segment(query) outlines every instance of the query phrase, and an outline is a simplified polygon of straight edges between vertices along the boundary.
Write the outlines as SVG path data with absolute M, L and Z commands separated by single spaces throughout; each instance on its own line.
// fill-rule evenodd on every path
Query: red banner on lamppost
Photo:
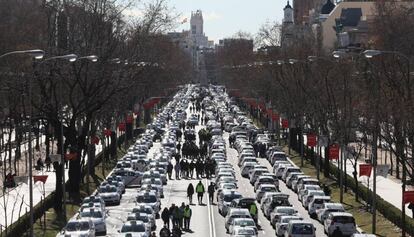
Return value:
M 280 117 L 279 118 L 279 114 L 275 113 L 273 113 L 272 116 L 272 120 L 274 121 L 278 121 Z
M 45 183 L 48 177 L 48 175 L 33 175 L 34 183 L 35 183 L 39 181 L 43 183 Z
M 329 159 L 332 160 L 338 160 L 339 158 L 339 145 L 337 144 L 332 144 L 329 148 Z
M 107 129 L 104 130 L 104 135 L 107 137 L 111 136 L 112 132 L 111 130 Z
M 307 146 L 311 147 L 315 147 L 317 143 L 317 138 L 315 134 L 307 134 Z
M 282 119 L 281 124 L 282 122 L 282 128 L 286 129 L 289 128 L 289 123 L 288 119 Z
M 359 177 L 363 176 L 367 176 L 369 177 L 371 176 L 372 166 L 371 164 L 360 164 L 359 167 Z
M 414 191 L 404 191 L 403 196 L 403 200 L 404 204 L 409 203 L 414 203 Z
M 126 124 L 124 123 L 120 123 L 118 126 L 119 131 L 125 131 L 126 129 Z
M 98 145 L 100 141 L 100 139 L 96 136 L 92 136 L 91 139 L 91 144 L 93 144 Z
M 132 115 L 128 115 L 126 118 L 126 123 L 128 124 L 132 124 L 133 122 L 133 116 Z

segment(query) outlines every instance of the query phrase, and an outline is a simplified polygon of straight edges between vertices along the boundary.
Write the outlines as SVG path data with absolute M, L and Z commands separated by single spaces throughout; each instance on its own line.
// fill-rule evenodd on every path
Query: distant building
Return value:
M 364 2 L 360 1 L 348 2 L 339 2 L 330 12 L 323 12 L 322 10 L 320 19 L 322 48 L 325 52 L 329 52 L 337 48 L 361 47 L 363 48 L 367 46 L 369 39 L 368 29 L 371 22 L 372 21 L 375 8 L 374 2 Z
M 196 75 L 193 77 L 198 80 L 194 82 L 198 82 L 205 81 L 205 72 L 201 71 L 205 68 L 203 56 L 203 51 L 210 48 L 214 47 L 214 41 L 209 41 L 207 36 L 205 36 L 204 29 L 204 23 L 201 9 L 196 11 L 191 13 L 190 24 L 190 29 L 179 32 L 172 32 L 168 33 L 169 38 L 191 56 L 193 68 Z

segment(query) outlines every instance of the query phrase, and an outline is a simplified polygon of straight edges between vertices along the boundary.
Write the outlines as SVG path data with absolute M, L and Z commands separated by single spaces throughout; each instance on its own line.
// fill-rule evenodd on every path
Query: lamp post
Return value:
M 378 122 L 379 114 L 379 97 L 380 83 L 377 82 L 377 80 L 374 80 L 375 86 L 375 110 L 374 123 L 373 142 L 372 146 L 373 150 L 373 174 L 374 178 L 373 183 L 373 192 L 372 209 L 373 213 L 372 220 L 372 233 L 375 234 L 376 230 L 376 175 L 377 177 L 376 168 L 378 155 L 377 146 L 377 142 L 379 130 L 379 120 Z M 407 65 L 407 86 L 408 90 L 411 90 L 410 85 L 410 60 L 408 56 L 397 51 L 386 51 L 371 49 L 373 50 L 366 50 L 362 53 L 367 59 L 371 59 L 377 56 L 384 54 L 390 54 L 398 56 L 402 58 L 406 61 Z M 401 208 L 402 212 L 402 236 L 404 237 L 406 236 L 405 225 L 405 204 L 403 199 Z M 406 168 L 405 161 L 403 161 L 403 166 L 402 189 L 402 195 L 404 198 L 404 194 L 406 186 Z M 411 94 L 408 92 L 409 100 L 411 100 Z
M 304 147 L 303 130 L 303 118 L 302 113 L 301 111 L 299 118 L 300 133 L 299 136 L 300 147 L 301 163 L 301 167 L 305 166 L 304 165 Z M 295 64 L 302 63 L 306 63 L 304 64 L 308 63 L 305 61 L 294 59 L 289 59 L 288 62 L 290 64 L 293 66 Z M 299 80 L 298 79 L 298 84 L 300 84 Z M 302 89 L 304 89 L 303 86 Z M 302 96 L 301 99 L 303 98 Z
M 91 120 L 88 125 L 89 129 L 89 135 L 87 140 L 88 142 L 88 151 L 87 170 L 87 193 L 90 194 L 89 180 L 90 172 L 90 167 L 92 150 L 91 137 Z M 93 63 L 96 63 L 98 60 L 98 56 L 94 55 L 91 55 L 87 56 L 83 56 L 78 58 L 78 60 L 88 60 Z
M 60 108 L 62 109 L 60 117 L 60 125 L 61 153 L 61 161 L 62 183 L 62 203 L 63 219 L 65 223 L 66 221 L 66 202 L 65 171 L 65 165 L 64 148 L 64 144 L 63 123 L 63 103 L 61 100 L 60 104 Z M 38 65 L 40 65 L 46 62 L 54 60 L 66 60 L 71 63 L 76 61 L 78 57 L 77 55 L 73 54 L 68 54 L 66 55 L 56 56 L 48 58 L 43 61 Z M 62 83 L 60 83 L 59 85 L 59 89 L 61 96 L 62 94 Z
M 30 232 L 30 236 L 34 236 L 33 229 L 34 216 L 33 213 L 33 171 L 33 165 L 32 156 L 33 158 L 32 149 L 32 128 L 31 124 L 32 116 L 32 110 L 31 101 L 32 97 L 31 86 L 31 81 L 30 79 L 28 84 L 29 106 L 30 104 L 29 113 L 29 135 L 28 137 L 29 141 L 28 145 L 29 155 L 29 202 L 30 224 L 29 222 L 30 229 L 29 232 Z M 14 51 L 6 53 L 2 55 L 0 55 L 0 59 L 7 56 L 12 55 L 22 54 L 30 56 L 32 59 L 34 65 L 35 60 L 39 60 L 43 58 L 45 53 L 43 50 L 37 49 L 31 49 L 33 50 L 28 50 Z

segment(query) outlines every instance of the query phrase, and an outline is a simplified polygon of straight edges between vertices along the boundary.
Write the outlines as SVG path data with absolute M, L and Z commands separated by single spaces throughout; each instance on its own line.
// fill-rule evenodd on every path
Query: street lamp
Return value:
M 288 63 L 289 61 L 289 64 L 293 64 L 292 65 L 299 62 L 299 60 L 295 59 L 289 59 Z
M 34 236 L 33 231 L 33 223 L 34 219 L 33 206 L 33 181 L 32 176 L 33 178 L 32 168 L 33 170 L 32 158 L 33 154 L 32 153 L 32 131 L 31 126 L 32 112 L 32 108 L 30 105 L 29 114 L 29 120 L 30 118 L 29 127 L 29 141 L 28 145 L 29 153 L 29 191 L 30 189 L 29 198 L 29 202 L 30 224 L 30 236 Z M 0 58 L 2 58 L 11 55 L 19 54 L 23 54 L 27 55 L 31 57 L 33 61 L 35 60 L 39 60 L 43 58 L 45 53 L 43 50 L 38 49 L 34 49 L 32 50 L 28 50 L 14 51 L 6 53 L 0 56 Z M 29 80 L 29 102 L 31 106 L 31 80 Z
M 332 52 L 332 56 L 335 58 L 343 58 L 349 55 L 344 51 L 341 51 L 337 50 Z
M 82 59 L 86 59 L 92 62 L 97 62 L 98 60 L 98 56 L 94 55 L 88 55 L 90 56 L 85 56 L 78 58 L 79 60 Z
M 0 55 L 0 59 L 1 58 L 11 55 L 20 54 L 25 54 L 30 56 L 34 59 L 39 60 L 43 58 L 45 53 L 43 50 L 37 49 L 34 49 L 30 50 L 26 50 L 14 51 L 6 53 L 2 55 Z
M 63 109 L 61 114 L 60 129 L 61 135 L 60 133 L 61 143 L 61 162 L 62 182 L 62 207 L 64 222 L 66 222 L 66 197 L 65 176 L 65 164 L 64 149 L 63 128 Z M 66 60 L 71 63 L 76 61 L 79 57 L 75 54 L 68 54 L 66 55 L 54 56 L 46 59 L 39 64 L 39 65 L 49 61 L 56 60 Z M 62 83 L 61 82 L 59 88 L 61 95 L 62 93 Z M 63 108 L 63 104 L 62 101 L 60 107 Z

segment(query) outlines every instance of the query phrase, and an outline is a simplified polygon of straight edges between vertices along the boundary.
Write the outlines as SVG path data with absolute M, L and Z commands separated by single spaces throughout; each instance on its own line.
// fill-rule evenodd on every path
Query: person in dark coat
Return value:
M 180 142 L 176 145 L 177 153 L 180 154 L 181 148 L 181 143 Z
M 167 171 L 169 179 L 170 181 L 172 178 L 173 166 L 171 162 L 169 162 L 167 166 Z
M 167 207 L 165 208 L 164 209 L 161 214 L 161 219 L 163 220 L 164 224 L 164 226 L 167 226 L 169 230 L 170 226 L 169 222 L 170 218 L 170 213 Z
M 194 192 L 194 187 L 191 182 L 188 186 L 187 191 L 187 196 L 189 199 L 190 206 L 192 203 L 192 199 Z
M 193 175 L 195 167 L 195 163 L 192 159 L 189 164 L 189 175 L 192 180 L 193 176 Z
M 214 203 L 213 198 L 214 200 L 215 185 L 212 181 L 208 187 L 208 190 L 209 198 L 212 205 Z
M 169 237 L 171 236 L 171 232 L 169 228 L 170 227 L 168 227 L 164 225 L 164 227 L 160 230 L 159 235 L 161 237 Z

